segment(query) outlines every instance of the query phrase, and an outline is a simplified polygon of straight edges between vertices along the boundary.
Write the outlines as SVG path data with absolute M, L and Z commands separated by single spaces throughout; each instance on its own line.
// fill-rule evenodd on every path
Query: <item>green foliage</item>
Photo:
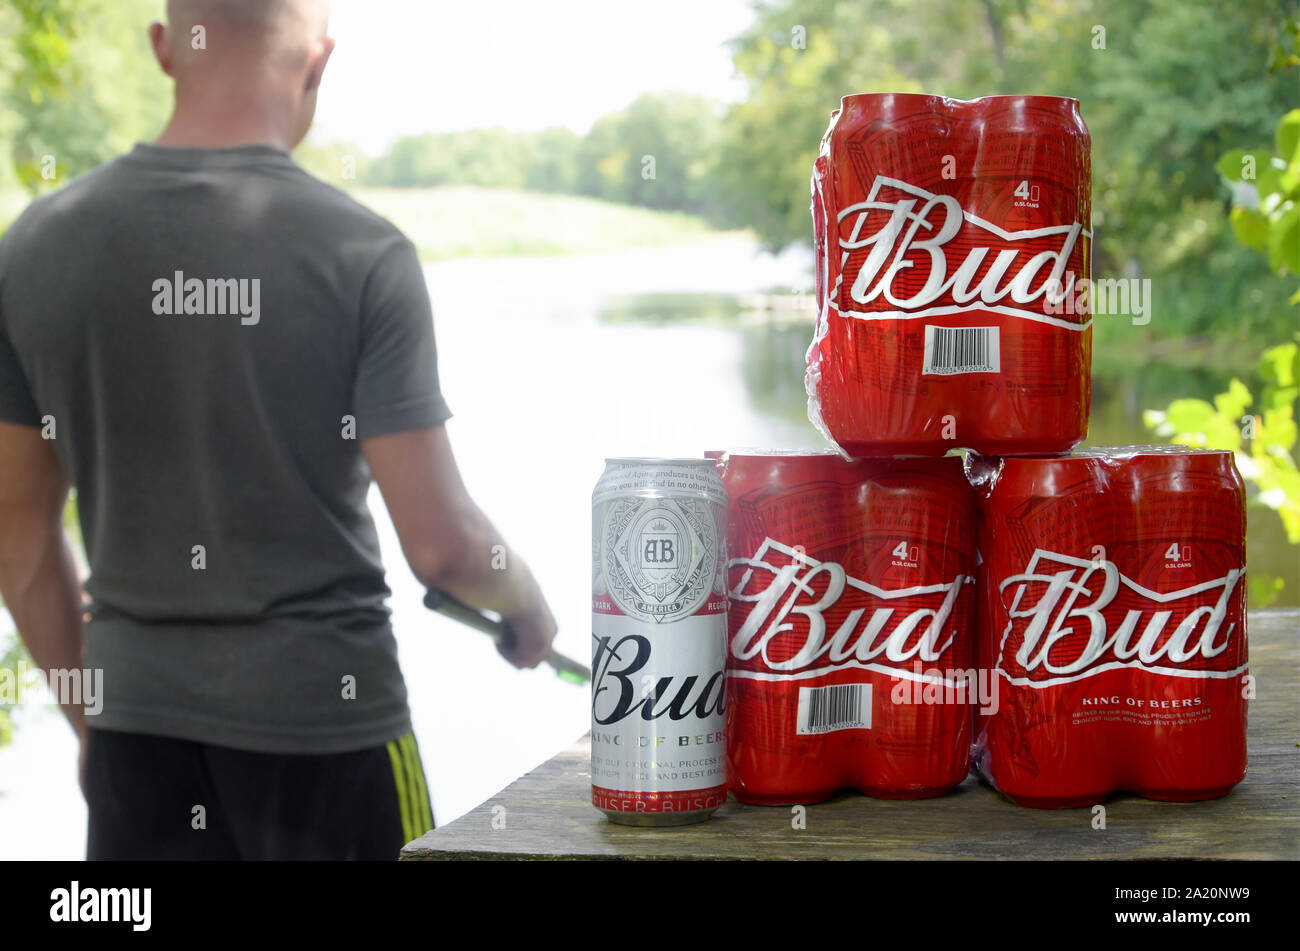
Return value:
M 1218 394 L 1212 403 L 1196 399 L 1176 399 L 1163 411 L 1146 411 L 1143 419 L 1157 434 L 1188 445 L 1232 450 L 1243 476 L 1253 487 L 1251 502 L 1277 511 L 1291 544 L 1300 544 L 1300 476 L 1294 456 L 1297 443 L 1296 402 L 1300 392 L 1300 333 L 1292 341 L 1267 349 L 1255 373 L 1263 385 L 1258 402 L 1240 380 L 1233 378 L 1228 391 Z M 1276 154 L 1267 150 L 1230 149 L 1214 165 L 1233 189 L 1234 205 L 1231 215 L 1233 229 L 1242 243 L 1267 257 L 1269 266 L 1278 276 L 1300 273 L 1300 108 L 1287 112 L 1276 126 L 1274 138 Z M 1259 606 L 1272 601 L 1282 589 L 1281 579 L 1263 578 L 1252 584 L 1252 596 Z M 1300 302 L 1300 291 L 1290 301 Z M 1294 313 L 1286 317 L 1294 325 Z
M 1198 399 L 1177 399 L 1163 411 L 1147 410 L 1143 420 L 1160 436 L 1191 447 L 1233 450 L 1239 470 L 1253 487 L 1251 502 L 1278 511 L 1289 541 L 1300 545 L 1300 472 L 1292 455 L 1297 443 L 1295 405 L 1300 389 L 1300 334 L 1297 340 L 1271 348 L 1264 353 L 1256 373 L 1264 385 L 1258 401 L 1244 383 L 1234 377 L 1227 391 L 1214 396 L 1213 403 Z
M 1278 40 L 1273 49 L 1269 66 L 1270 72 L 1276 72 L 1295 67 L 1300 67 L 1300 19 L 1295 16 L 1290 16 L 1284 21 L 1280 30 Z
M 531 163 L 526 174 L 525 187 L 531 190 L 556 193 L 576 193 L 578 178 L 578 155 L 582 139 L 577 133 L 565 128 L 551 128 L 540 133 L 535 140 Z
M 513 132 L 498 127 L 454 132 L 427 133 L 399 138 L 384 156 L 376 160 L 363 182 L 369 185 L 396 187 L 427 187 L 445 185 L 471 185 L 522 188 L 526 182 L 536 146 L 536 134 Z
M 0 189 L 17 181 L 29 194 L 48 190 L 122 152 L 161 129 L 170 100 L 169 86 L 153 59 L 146 35 L 147 23 L 162 12 L 162 0 L 13 0 L 8 8 L 0 10 L 0 32 L 15 35 L 15 44 L 0 46 Z
M 1235 202 L 1229 219 L 1240 242 L 1267 256 L 1271 270 L 1279 274 L 1300 273 L 1300 108 L 1289 111 L 1278 124 L 1275 134 L 1275 153 L 1264 149 L 1249 150 L 1235 149 L 1223 155 L 1215 167 L 1233 189 Z M 1292 300 L 1300 302 L 1300 292 Z
M 12 672 L 9 676 L 16 676 L 21 661 L 29 665 L 31 661 L 20 641 L 9 632 L 0 630 L 0 670 Z M 6 703 L 0 698 L 0 749 L 9 744 L 13 737 L 12 705 Z
M 364 185 L 382 187 L 432 187 L 448 185 L 470 185 L 566 193 L 577 193 L 578 159 L 582 138 L 567 128 L 553 128 L 538 132 L 520 132 L 497 128 L 409 135 L 396 140 L 384 155 L 358 168 L 357 182 Z
M 711 171 L 719 119 L 718 109 L 703 98 L 682 94 L 642 95 L 626 109 L 599 118 L 581 144 L 578 155 L 578 193 L 603 199 L 665 210 L 703 212 L 711 208 Z
M 12 75 L 13 88 L 36 105 L 40 105 L 48 95 L 65 93 L 69 83 L 70 40 L 75 34 L 77 23 L 74 0 L 10 0 L 9 19 L 12 25 L 17 66 Z
M 559 127 L 531 133 L 495 128 L 421 134 L 398 139 L 384 155 L 357 172 L 358 183 L 381 187 L 427 187 L 465 185 L 576 194 L 663 210 L 702 212 L 712 208 L 712 160 L 720 118 L 718 109 L 706 100 L 683 94 L 643 95 L 626 108 L 599 118 L 585 137 Z
M 984 51 L 983 34 L 972 22 L 975 4 L 946 4 L 951 9 L 932 20 L 937 4 L 928 0 L 913 7 L 894 0 L 875 0 L 850 4 L 827 0 L 795 0 L 759 5 L 756 23 L 735 42 L 734 65 L 749 85 L 746 99 L 732 108 L 725 119 L 716 172 L 728 211 L 741 224 L 752 226 L 772 249 L 811 239 L 808 179 L 831 112 L 845 94 L 875 91 L 922 91 L 927 81 L 942 85 L 947 66 L 933 55 L 950 36 L 954 47 L 962 43 Z M 922 33 L 932 33 L 932 43 L 921 42 Z

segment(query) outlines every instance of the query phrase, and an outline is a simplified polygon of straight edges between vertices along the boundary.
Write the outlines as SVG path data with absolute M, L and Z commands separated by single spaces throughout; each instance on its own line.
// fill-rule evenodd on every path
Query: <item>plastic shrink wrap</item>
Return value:
M 1248 648 L 1245 602 L 1244 488 L 1231 453 L 1161 446 L 1082 450 L 1064 458 L 970 458 L 967 468 L 979 497 L 979 662 L 998 682 L 997 712 L 977 715 L 976 763 L 981 773 L 1008 797 L 1023 805 L 1049 807 L 1091 805 L 1122 789 L 1159 800 L 1193 800 L 1222 796 L 1244 777 L 1247 763 Z
M 916 94 L 867 94 L 845 96 L 823 139 L 811 182 L 819 314 L 805 369 L 810 420 L 850 456 L 940 455 L 957 446 L 995 454 L 1066 452 L 1086 436 L 1090 396 L 1091 320 L 1085 279 L 1090 275 L 1090 138 L 1074 99 L 1039 96 L 995 96 L 966 101 Z
M 957 458 L 847 461 L 836 453 L 753 452 L 729 452 L 721 461 L 729 499 L 728 779 L 731 790 L 742 801 L 757 803 L 813 803 L 846 786 L 878 797 L 915 798 L 939 795 L 961 782 L 968 772 L 973 698 L 965 676 L 973 667 L 974 497 Z

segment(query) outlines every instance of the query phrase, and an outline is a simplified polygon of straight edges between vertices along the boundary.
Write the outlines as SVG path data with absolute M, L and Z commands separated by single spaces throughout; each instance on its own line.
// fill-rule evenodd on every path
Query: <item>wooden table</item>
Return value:
M 590 805 L 589 744 L 584 737 L 461 818 L 406 845 L 403 860 L 528 859 L 1074 859 L 1300 859 L 1300 610 L 1252 614 L 1249 627 L 1251 666 L 1258 688 L 1249 713 L 1249 768 L 1245 780 L 1223 799 L 1193 803 L 1160 803 L 1121 793 L 1106 802 L 1106 829 L 1094 829 L 1092 809 L 1041 810 L 1018 807 L 972 777 L 944 798 L 915 801 L 879 800 L 848 792 L 806 809 L 806 829 L 793 829 L 791 807 L 752 806 L 729 800 L 708 822 L 676 828 L 644 829 L 614 825 Z

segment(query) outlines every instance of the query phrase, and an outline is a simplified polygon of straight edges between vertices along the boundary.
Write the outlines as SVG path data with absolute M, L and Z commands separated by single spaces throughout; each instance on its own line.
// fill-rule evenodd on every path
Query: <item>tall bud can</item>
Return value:
M 678 825 L 707 819 L 726 800 L 726 679 L 727 601 L 725 587 L 727 496 L 712 459 L 610 459 L 593 493 L 592 727 L 591 734 L 592 803 L 616 823 L 649 826 Z

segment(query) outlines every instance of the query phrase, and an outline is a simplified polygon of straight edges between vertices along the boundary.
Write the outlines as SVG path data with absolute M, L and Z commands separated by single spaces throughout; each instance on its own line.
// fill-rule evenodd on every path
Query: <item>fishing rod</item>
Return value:
M 508 622 L 492 614 L 481 612 L 440 591 L 428 589 L 422 601 L 426 607 L 451 619 L 488 635 L 507 650 L 514 644 L 515 635 Z M 571 683 L 583 685 L 591 681 L 591 672 L 588 667 L 553 649 L 546 659 L 559 677 Z

